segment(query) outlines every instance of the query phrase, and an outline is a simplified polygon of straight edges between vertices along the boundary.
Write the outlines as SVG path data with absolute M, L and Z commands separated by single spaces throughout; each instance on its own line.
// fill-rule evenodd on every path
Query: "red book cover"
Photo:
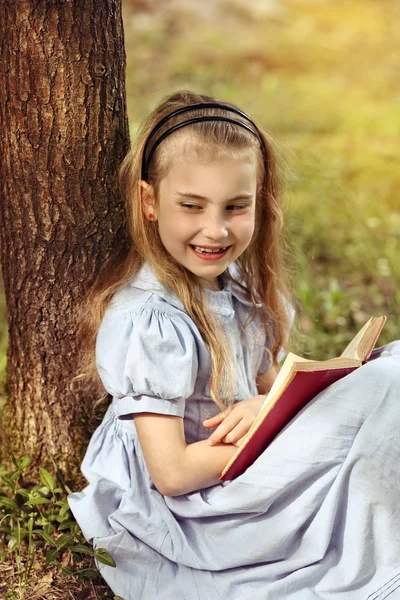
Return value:
M 288 386 L 277 399 L 274 405 L 262 420 L 249 438 L 238 451 L 231 465 L 222 473 L 220 480 L 232 480 L 240 475 L 258 458 L 277 435 L 304 406 L 321 391 L 358 368 L 358 366 L 312 371 L 296 371 Z

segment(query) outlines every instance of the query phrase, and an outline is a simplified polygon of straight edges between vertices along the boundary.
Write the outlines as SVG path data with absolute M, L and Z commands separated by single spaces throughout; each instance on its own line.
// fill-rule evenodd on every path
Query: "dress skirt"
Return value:
M 117 419 L 115 398 L 90 443 L 82 467 L 89 484 L 84 490 L 69 496 L 70 506 L 85 536 L 97 548 L 104 548 L 115 558 L 116 568 L 98 564 L 101 573 L 114 592 L 126 600 L 367 600 L 400 599 L 400 351 L 395 342 L 382 355 L 328 388 L 309 403 L 284 429 L 249 469 L 235 480 L 177 497 L 163 497 L 150 480 L 132 420 Z

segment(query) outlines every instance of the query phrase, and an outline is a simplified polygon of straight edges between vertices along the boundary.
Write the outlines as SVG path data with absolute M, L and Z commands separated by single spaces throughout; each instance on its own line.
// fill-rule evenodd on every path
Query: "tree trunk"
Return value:
M 118 165 L 128 149 L 129 139 L 125 97 L 125 57 L 120 0 L 4 0 L 0 4 L 0 125 L 0 173 L 1 183 L 0 248 L 8 317 L 9 340 L 6 388 L 7 402 L 3 414 L 3 458 L 27 454 L 32 457 L 33 466 L 47 466 L 52 455 L 70 482 L 76 481 L 79 464 L 88 436 L 90 412 L 94 399 L 70 389 L 71 378 L 77 373 L 76 346 L 72 317 L 75 306 L 122 234 L 124 213 L 117 186 Z

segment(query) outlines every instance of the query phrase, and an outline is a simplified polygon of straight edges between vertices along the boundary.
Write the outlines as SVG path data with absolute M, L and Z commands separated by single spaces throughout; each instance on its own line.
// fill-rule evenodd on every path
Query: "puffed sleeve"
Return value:
M 108 393 L 117 398 L 117 415 L 121 418 L 130 418 L 133 413 L 148 412 L 184 417 L 185 399 L 192 395 L 195 385 L 198 367 L 198 356 L 195 337 L 188 323 L 182 317 L 168 314 L 157 309 L 145 306 L 104 318 L 98 333 L 96 345 L 96 362 L 99 374 Z

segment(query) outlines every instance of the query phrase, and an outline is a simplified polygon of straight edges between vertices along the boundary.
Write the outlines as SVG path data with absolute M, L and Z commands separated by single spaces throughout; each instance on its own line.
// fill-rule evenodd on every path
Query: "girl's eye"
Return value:
M 238 211 L 244 210 L 248 207 L 247 203 L 246 205 L 231 205 L 227 206 L 227 210 L 231 210 Z M 190 210 L 197 209 L 201 209 L 202 207 L 201 206 L 189 203 L 185 203 L 181 206 Z
M 185 208 L 192 209 L 202 208 L 199 206 L 194 204 L 186 203 L 181 205 Z
M 243 210 L 249 207 L 247 206 L 249 205 L 231 205 L 226 208 L 228 209 L 232 209 L 238 211 Z

